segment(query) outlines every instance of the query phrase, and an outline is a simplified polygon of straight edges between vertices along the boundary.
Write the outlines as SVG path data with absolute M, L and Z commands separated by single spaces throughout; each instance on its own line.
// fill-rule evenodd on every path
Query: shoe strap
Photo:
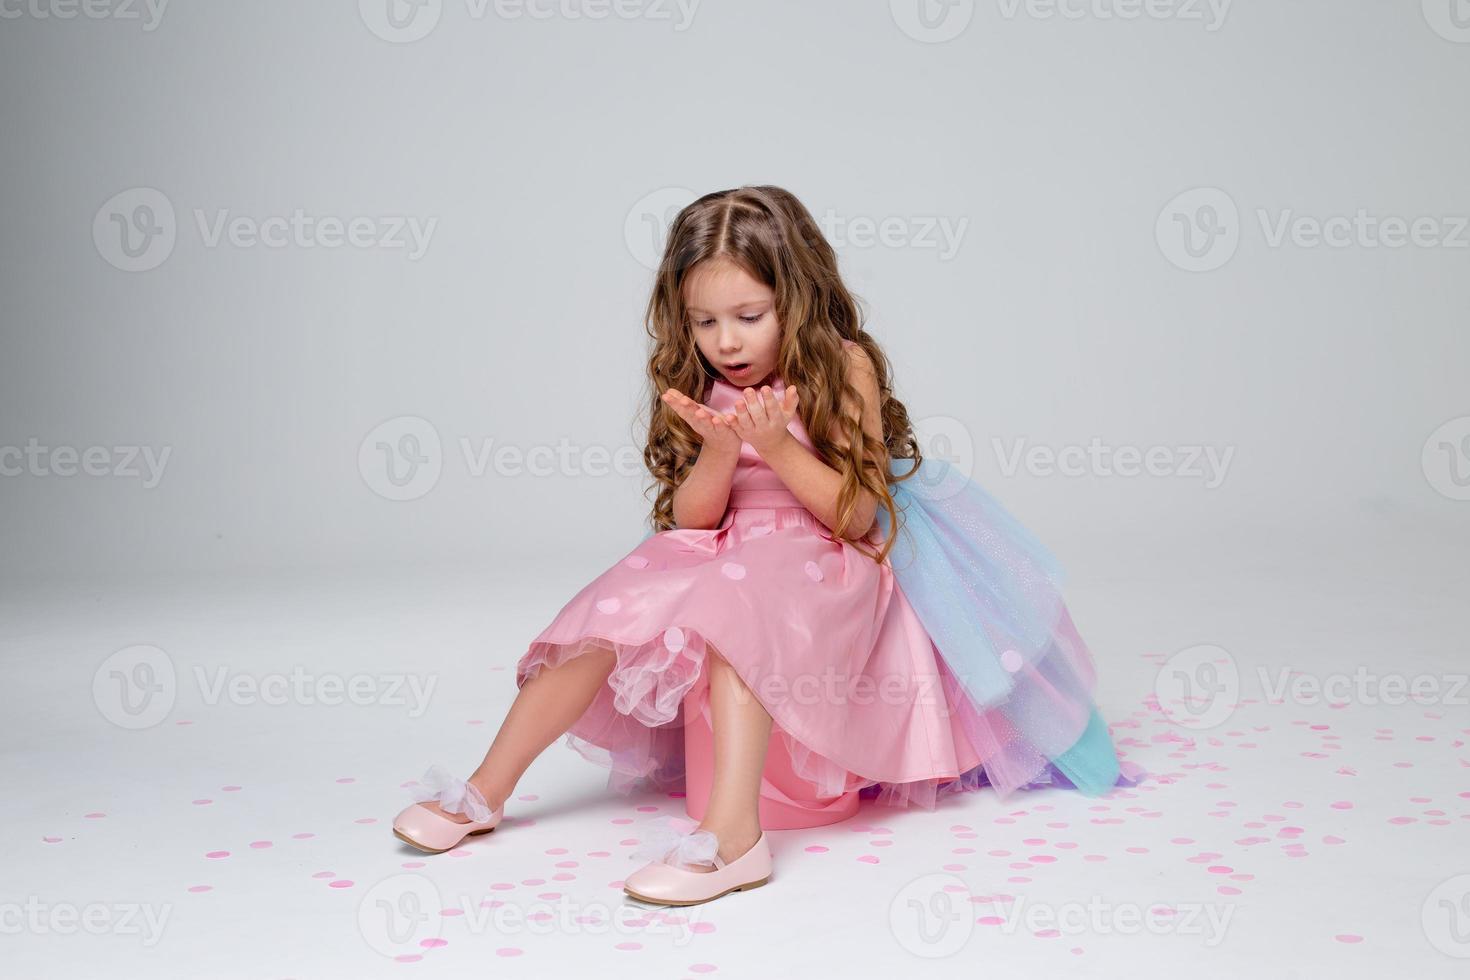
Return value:
M 444 812 L 462 814 L 477 822 L 486 822 L 492 819 L 495 813 L 478 789 L 472 784 L 455 776 L 442 766 L 432 765 L 422 778 L 420 784 L 410 789 L 410 796 L 419 802 L 435 802 Z

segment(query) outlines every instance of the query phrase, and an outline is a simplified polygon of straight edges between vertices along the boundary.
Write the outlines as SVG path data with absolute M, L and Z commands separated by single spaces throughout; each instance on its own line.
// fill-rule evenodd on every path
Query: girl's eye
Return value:
M 744 322 L 752 324 L 759 322 L 763 317 L 765 313 L 748 316 L 741 316 L 740 319 Z M 696 319 L 693 321 L 696 327 L 703 327 L 711 325 L 714 319 Z

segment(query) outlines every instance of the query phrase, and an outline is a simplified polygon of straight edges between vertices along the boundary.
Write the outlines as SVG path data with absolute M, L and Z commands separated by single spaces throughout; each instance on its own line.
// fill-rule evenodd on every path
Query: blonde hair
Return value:
M 764 184 L 709 193 L 683 208 L 672 223 L 646 313 L 646 329 L 653 343 L 648 363 L 650 413 L 644 460 L 654 480 L 655 497 L 650 518 L 654 531 L 673 529 L 672 496 L 699 455 L 700 437 L 659 395 L 670 386 L 702 404 L 718 372 L 697 348 L 684 302 L 683 284 L 698 264 L 720 257 L 732 262 L 772 290 L 782 335 L 776 372 L 787 384 L 799 387 L 798 413 L 819 457 L 842 475 L 834 536 L 842 535 L 851 521 L 860 488 L 876 494 L 894 529 L 878 552 L 858 548 L 881 564 L 891 550 L 899 527 L 898 512 L 888 485 L 913 476 L 922 457 L 904 405 L 891 393 L 889 361 L 874 339 L 862 329 L 858 304 L 840 279 L 836 254 L 805 207 L 790 191 Z M 847 356 L 842 340 L 857 342 L 867 353 L 876 375 L 884 437 L 882 443 L 866 435 L 861 426 L 861 394 L 846 380 Z M 913 459 L 914 468 L 895 479 L 886 464 L 889 458 Z M 845 434 L 846 447 L 829 437 L 835 430 Z

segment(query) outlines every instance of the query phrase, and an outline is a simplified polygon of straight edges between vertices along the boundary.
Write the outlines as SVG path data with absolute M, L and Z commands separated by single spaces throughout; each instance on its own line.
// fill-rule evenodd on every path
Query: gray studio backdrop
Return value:
M 668 217 L 699 193 L 746 183 L 779 183 L 798 193 L 827 229 L 933 454 L 954 458 L 1064 555 L 1088 542 L 1164 566 L 1183 549 L 1243 540 L 1463 539 L 1470 520 L 1470 181 L 1470 5 L 1462 0 L 999 0 L 951 3 L 742 0 L 269 2 L 0 0 L 0 181 L 0 499 L 8 585 L 152 574 L 449 560 L 522 568 L 575 555 L 594 570 L 641 538 L 642 309 Z

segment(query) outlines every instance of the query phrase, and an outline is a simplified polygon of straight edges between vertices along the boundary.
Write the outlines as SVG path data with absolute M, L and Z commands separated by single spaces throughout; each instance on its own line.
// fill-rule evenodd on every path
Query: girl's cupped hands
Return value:
M 741 438 L 724 415 L 696 402 L 683 393 L 673 388 L 668 388 L 660 398 L 694 429 L 704 445 L 719 450 L 738 453 L 741 442 Z
M 792 437 L 787 425 L 796 415 L 798 396 L 795 386 L 787 386 L 783 396 L 778 398 L 769 384 L 758 391 L 745 388 L 732 413 L 715 412 L 670 387 L 661 397 L 698 433 L 705 443 L 737 450 L 741 441 L 748 442 L 762 455 Z

